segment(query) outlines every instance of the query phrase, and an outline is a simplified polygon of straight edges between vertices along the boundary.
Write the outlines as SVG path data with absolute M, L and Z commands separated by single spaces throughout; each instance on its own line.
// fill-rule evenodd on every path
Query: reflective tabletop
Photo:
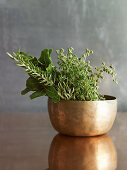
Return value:
M 70 137 L 58 134 L 52 127 L 49 118 L 48 113 L 0 113 L 0 170 L 116 170 L 127 170 L 127 113 L 117 113 L 117 117 L 113 126 L 112 130 L 107 134 L 101 136 L 93 137 Z

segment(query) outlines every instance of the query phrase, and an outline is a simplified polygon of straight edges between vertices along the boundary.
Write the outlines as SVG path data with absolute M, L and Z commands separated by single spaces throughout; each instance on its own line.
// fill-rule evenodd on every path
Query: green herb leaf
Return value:
M 60 101 L 60 96 L 59 96 L 57 91 L 56 90 L 56 89 L 51 86 L 50 86 L 46 88 L 46 93 L 48 97 L 52 98 L 55 103 Z
M 31 100 L 32 99 L 34 99 L 38 97 L 45 96 L 46 95 L 45 91 L 37 91 L 33 93 L 30 95 Z
M 51 57 L 50 56 L 53 50 L 51 49 L 44 49 L 41 53 L 41 55 L 39 59 L 39 60 L 43 65 L 45 68 L 46 69 L 49 65 L 50 64 L 52 63 Z
M 26 82 L 26 86 L 28 90 L 29 89 L 31 91 L 35 91 L 42 90 L 43 89 L 43 85 L 42 87 L 41 85 L 35 78 L 31 77 L 29 77 Z
M 29 88 L 25 88 L 25 89 L 21 91 L 21 95 L 25 95 L 26 93 L 30 92 L 30 89 Z

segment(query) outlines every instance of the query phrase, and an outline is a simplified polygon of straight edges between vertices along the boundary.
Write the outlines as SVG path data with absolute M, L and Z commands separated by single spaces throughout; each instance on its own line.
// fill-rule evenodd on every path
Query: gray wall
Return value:
M 47 97 L 42 98 L 31 101 L 28 96 L 20 96 L 20 92 L 25 86 L 25 80 L 28 76 L 23 74 L 24 70 L 15 66 L 8 56 L 6 55 L 6 51 L 12 52 L 20 47 L 24 52 L 29 52 L 35 56 L 39 56 L 42 49 L 47 48 L 59 49 L 60 47 L 66 48 L 70 46 L 74 47 L 78 54 L 84 51 L 83 49 L 88 48 L 95 50 L 95 56 L 91 59 L 93 64 L 98 64 L 105 60 L 108 64 L 113 63 L 117 70 L 119 82 L 118 86 L 113 83 L 107 75 L 102 84 L 100 90 L 102 93 L 116 96 L 118 98 L 119 106 L 119 111 L 127 111 L 127 104 L 126 100 L 127 96 L 126 92 L 127 88 L 127 18 L 126 20 L 127 12 L 127 0 L 53 0 L 0 0 L 0 111 L 3 112 L 41 112 L 47 110 Z M 55 56 L 53 56 L 54 63 L 56 61 Z

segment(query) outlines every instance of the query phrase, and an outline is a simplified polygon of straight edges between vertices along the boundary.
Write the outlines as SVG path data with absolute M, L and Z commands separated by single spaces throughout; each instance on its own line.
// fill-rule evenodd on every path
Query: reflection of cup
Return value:
M 54 138 L 51 145 L 49 153 L 49 170 L 115 170 L 117 166 L 117 156 L 115 148 L 111 138 L 107 135 L 100 136 L 94 137 L 70 137 L 57 134 Z

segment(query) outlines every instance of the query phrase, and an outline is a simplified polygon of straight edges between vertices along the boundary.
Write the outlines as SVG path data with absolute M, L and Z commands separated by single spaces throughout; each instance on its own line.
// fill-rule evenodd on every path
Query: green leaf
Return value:
M 31 91 L 38 91 L 43 89 L 43 87 L 35 78 L 31 77 L 29 77 L 26 82 L 26 87 Z
M 35 57 L 34 57 L 30 59 L 30 63 L 31 61 L 34 65 L 38 65 L 38 59 Z
M 30 59 L 35 58 L 33 57 L 28 53 L 23 52 L 19 51 L 17 52 L 20 54 L 25 58 L 26 58 Z
M 51 75 L 53 68 L 52 64 L 48 64 L 50 65 L 46 68 L 46 71 L 49 75 L 50 73 Z
M 51 57 L 50 56 L 53 50 L 51 49 L 44 49 L 41 53 L 41 55 L 39 59 L 39 60 L 43 65 L 45 68 L 46 69 L 49 65 L 50 64 L 52 63 Z
M 46 88 L 46 93 L 48 97 L 52 98 L 55 103 L 60 101 L 60 96 L 59 96 L 57 91 L 56 90 L 56 89 L 51 86 L 50 86 Z
M 25 89 L 21 91 L 21 95 L 25 95 L 26 93 L 30 92 L 30 89 L 29 88 L 25 88 Z
M 32 99 L 34 99 L 38 97 L 45 96 L 46 95 L 45 91 L 37 91 L 33 93 L 30 95 L 31 100 Z
M 49 56 L 50 58 L 52 51 L 53 53 L 53 49 L 49 49 Z
M 43 64 L 39 61 L 40 60 L 35 57 L 34 56 L 31 60 L 30 58 L 30 62 L 31 62 L 36 66 L 37 66 L 43 70 L 45 70 L 45 68 Z

